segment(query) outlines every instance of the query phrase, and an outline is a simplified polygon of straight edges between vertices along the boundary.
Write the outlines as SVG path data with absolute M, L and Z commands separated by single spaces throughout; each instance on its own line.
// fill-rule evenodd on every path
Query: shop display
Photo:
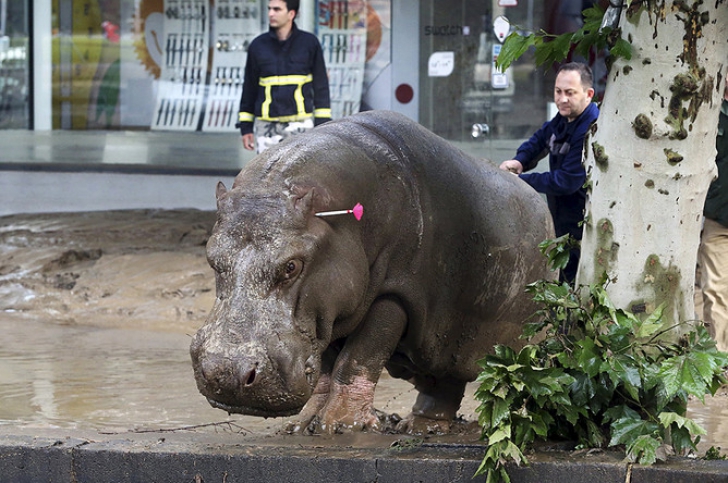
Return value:
M 321 43 L 329 77 L 332 117 L 336 119 L 359 112 L 366 59 L 367 15 L 366 2 L 362 0 L 350 1 L 317 1 L 317 35 Z
M 248 49 L 251 42 L 268 28 L 267 0 L 138 0 L 132 5 L 114 2 L 101 4 L 98 0 L 89 0 L 88 4 L 81 2 L 54 6 L 55 27 L 59 33 L 54 39 L 53 104 L 53 126 L 63 129 L 107 128 L 123 125 L 147 125 L 153 130 L 235 132 Z M 312 2 L 316 33 L 322 45 L 329 79 L 332 114 L 335 119 L 359 112 L 367 53 L 367 25 L 368 3 L 362 0 Z M 134 59 L 124 54 L 124 47 L 132 44 Z M 128 60 L 142 65 L 146 74 L 129 65 Z
M 152 121 L 152 129 L 179 130 L 194 130 L 198 127 L 204 103 L 208 59 L 209 5 L 208 0 L 164 0 L 164 37 L 161 43 L 164 47 L 164 61 L 162 65 L 154 117 Z
M 214 39 L 208 96 L 206 106 L 204 121 L 201 127 L 203 131 L 234 131 L 237 120 L 244 75 L 244 68 L 247 57 L 247 48 L 254 38 L 263 32 L 268 19 L 259 0 L 217 0 L 215 6 L 215 17 L 213 21 L 213 39 Z

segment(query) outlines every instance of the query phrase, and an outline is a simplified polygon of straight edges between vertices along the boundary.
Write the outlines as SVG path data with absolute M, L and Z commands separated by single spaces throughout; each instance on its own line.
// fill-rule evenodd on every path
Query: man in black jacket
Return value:
M 270 0 L 268 5 L 269 31 L 255 38 L 248 48 L 244 81 L 237 126 L 241 130 L 243 144 L 246 149 L 252 150 L 257 146 L 257 153 L 289 136 L 309 129 L 331 119 L 331 109 L 327 74 L 321 45 L 315 35 L 298 29 L 294 21 L 299 7 L 299 0 Z
M 586 194 L 585 188 L 586 172 L 582 162 L 582 155 L 585 136 L 590 127 L 597 119 L 600 110 L 592 101 L 594 94 L 592 71 L 586 64 L 574 62 L 562 65 L 558 71 L 554 88 L 554 100 L 558 113 L 520 146 L 514 159 L 503 161 L 499 167 L 517 174 L 537 191 L 546 195 L 549 208 L 553 218 L 556 237 L 569 234 L 576 240 L 581 240 Z M 573 283 L 578 269 L 580 250 L 572 247 L 568 264 L 561 273 L 560 280 Z M 547 152 L 549 156 L 549 172 L 528 173 Z

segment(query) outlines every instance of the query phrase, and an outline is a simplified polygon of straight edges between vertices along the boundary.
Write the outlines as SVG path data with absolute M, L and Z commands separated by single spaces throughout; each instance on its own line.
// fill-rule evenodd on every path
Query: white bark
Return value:
M 665 315 L 672 323 L 694 320 L 693 296 L 696 258 L 702 220 L 702 210 L 708 187 L 715 174 L 715 139 L 728 53 L 728 3 L 722 0 L 696 1 L 652 0 L 632 3 L 645 5 L 638 14 L 627 9 L 630 2 L 626 2 L 619 24 L 623 38 L 632 44 L 632 60 L 619 59 L 612 67 L 595 133 L 585 141 L 585 160 L 591 192 L 587 202 L 581 260 L 577 284 L 596 283 L 605 272 L 610 280 L 607 290 L 615 306 L 638 313 L 650 313 L 663 302 L 667 304 Z M 686 118 L 681 122 L 687 136 L 680 140 L 678 123 L 667 122 L 677 77 L 691 74 L 697 81 L 698 90 L 678 103 Z M 645 140 L 637 135 L 637 115 L 653 127 Z M 676 163 L 675 155 L 683 157 Z

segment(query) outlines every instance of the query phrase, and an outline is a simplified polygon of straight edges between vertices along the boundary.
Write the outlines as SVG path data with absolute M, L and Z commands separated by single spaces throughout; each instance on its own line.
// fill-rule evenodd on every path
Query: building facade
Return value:
M 47 130 L 118 130 L 234 133 L 247 46 L 255 36 L 267 29 L 267 0 L 0 0 L 0 129 Z M 499 161 L 550 116 L 554 67 L 537 68 L 530 52 L 503 73 L 493 67 L 503 39 L 511 31 L 563 33 L 580 27 L 583 9 L 593 6 L 591 0 L 302 0 L 298 19 L 299 27 L 316 33 L 324 47 L 335 118 L 372 108 L 400 111 L 439 135 L 480 156 Z M 599 52 L 590 57 L 598 83 L 605 78 Z M 473 126 L 477 124 L 479 137 L 473 138 Z

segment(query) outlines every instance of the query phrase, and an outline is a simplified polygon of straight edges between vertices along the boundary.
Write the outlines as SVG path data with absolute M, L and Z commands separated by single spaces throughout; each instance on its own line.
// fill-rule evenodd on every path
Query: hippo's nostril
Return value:
M 256 372 L 255 368 L 254 368 L 250 370 L 245 378 L 244 383 L 245 386 L 249 386 L 253 384 L 255 380 L 256 376 Z

